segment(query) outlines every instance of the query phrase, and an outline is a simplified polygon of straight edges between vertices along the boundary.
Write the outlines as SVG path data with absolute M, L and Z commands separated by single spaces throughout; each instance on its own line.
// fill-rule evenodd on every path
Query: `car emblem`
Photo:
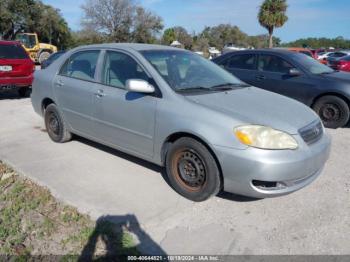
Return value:
M 321 131 L 319 127 L 315 127 L 312 132 L 313 132 L 314 135 L 317 136 L 319 135 Z

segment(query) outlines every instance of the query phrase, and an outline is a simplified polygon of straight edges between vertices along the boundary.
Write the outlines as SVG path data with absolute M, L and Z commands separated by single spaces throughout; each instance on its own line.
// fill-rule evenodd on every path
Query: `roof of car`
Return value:
M 270 48 L 272 49 L 267 48 L 265 49 L 256 49 L 242 50 L 229 52 L 226 54 L 235 54 L 252 53 L 272 53 L 287 54 L 296 53 L 289 50 L 280 48 Z
M 298 52 L 303 51 L 307 51 L 311 52 L 310 49 L 298 47 L 289 47 L 285 48 L 275 48 L 278 49 L 283 49 L 291 51 L 300 51 Z
M 185 50 L 183 49 L 179 49 L 179 48 L 162 45 L 145 44 L 129 43 L 110 43 L 106 44 L 102 44 L 90 45 L 81 47 L 81 48 L 85 47 L 86 48 L 113 48 L 132 49 L 137 51 L 154 50 Z

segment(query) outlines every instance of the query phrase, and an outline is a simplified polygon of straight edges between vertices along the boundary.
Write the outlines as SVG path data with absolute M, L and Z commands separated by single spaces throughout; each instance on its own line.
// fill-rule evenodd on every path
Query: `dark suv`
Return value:
M 325 126 L 331 128 L 336 128 L 345 126 L 349 122 L 350 114 L 350 74 L 336 71 L 322 64 L 310 57 L 306 55 L 285 50 L 267 49 L 261 50 L 251 50 L 232 52 L 219 57 L 213 60 L 213 61 L 221 66 L 243 81 L 251 85 L 270 91 L 293 98 L 313 108 L 319 115 L 323 121 Z

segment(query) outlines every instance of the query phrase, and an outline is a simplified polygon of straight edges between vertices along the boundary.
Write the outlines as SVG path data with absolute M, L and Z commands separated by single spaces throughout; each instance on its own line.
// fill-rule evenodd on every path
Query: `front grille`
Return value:
M 312 144 L 320 140 L 323 135 L 323 127 L 321 122 L 319 121 L 315 121 L 309 125 L 299 130 L 299 132 L 304 141 L 308 144 Z

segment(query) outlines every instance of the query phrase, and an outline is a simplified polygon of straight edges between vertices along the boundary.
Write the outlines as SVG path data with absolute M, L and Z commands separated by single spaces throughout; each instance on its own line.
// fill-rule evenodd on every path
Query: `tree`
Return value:
M 313 38 L 299 39 L 295 41 L 287 43 L 284 43 L 283 46 L 290 46 L 301 47 L 306 46 L 310 48 L 327 48 L 331 47 L 343 49 L 350 49 L 350 39 L 346 39 L 343 37 L 332 38 Z
M 133 42 L 140 43 L 153 43 L 156 41 L 155 34 L 160 32 L 163 29 L 163 25 L 162 18 L 148 11 L 141 7 L 137 7 L 136 10 L 136 15 L 133 28 L 132 38 Z
M 176 40 L 183 44 L 186 49 L 191 49 L 192 47 L 193 41 L 193 37 L 188 33 L 186 29 L 180 26 L 176 26 L 178 27 L 174 27 L 166 29 L 163 34 L 162 40 L 161 42 L 166 45 L 170 45 L 172 42 Z
M 0 5 L 0 36 L 5 39 L 9 40 L 14 39 L 19 32 L 35 32 L 38 34 L 40 41 L 51 43 L 60 47 L 60 48 L 64 48 L 68 46 L 71 39 L 70 31 L 66 22 L 61 15 L 59 10 L 52 7 L 52 6 L 43 4 L 40 0 L 1 0 Z
M 281 27 L 287 22 L 288 18 L 286 14 L 287 9 L 287 5 L 286 0 L 265 0 L 261 6 L 260 5 L 260 10 L 258 14 L 258 18 L 259 22 L 262 26 L 268 30 L 269 38 L 269 47 L 272 48 L 273 46 L 273 37 L 274 29 L 277 28 Z
M 247 40 L 248 39 L 248 35 L 241 31 L 237 26 L 233 26 L 229 24 L 220 24 L 220 25 L 212 27 L 206 27 L 200 35 L 200 37 L 209 39 L 209 44 L 210 46 L 214 46 L 217 48 L 222 49 L 226 44 L 231 43 L 241 46 L 246 46 L 248 45 Z
M 176 36 L 174 28 L 169 28 L 165 30 L 163 34 L 161 43 L 165 45 L 169 45 L 174 41 L 176 40 Z
M 86 0 L 86 2 L 82 7 L 85 14 L 82 24 L 84 29 L 94 30 L 99 33 L 107 36 L 108 40 L 116 42 L 123 42 L 132 41 L 148 43 L 154 41 L 154 35 L 158 33 L 163 29 L 162 20 L 160 17 L 146 10 L 142 7 L 137 5 L 131 0 Z

